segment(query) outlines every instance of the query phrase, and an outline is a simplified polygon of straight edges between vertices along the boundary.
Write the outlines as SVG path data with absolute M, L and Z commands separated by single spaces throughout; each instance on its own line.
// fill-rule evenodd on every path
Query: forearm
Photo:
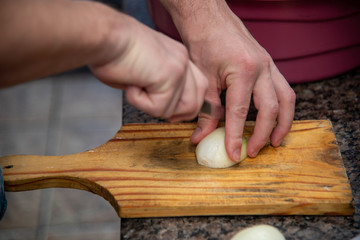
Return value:
M 0 42 L 0 88 L 33 79 L 39 78 L 89 64 L 100 64 L 112 57 L 112 53 L 122 48 L 123 43 L 115 41 L 114 33 L 121 31 L 122 26 L 118 18 L 123 15 L 103 5 L 92 2 L 78 2 L 63 0 L 53 0 L 49 1 L 43 0 L 6 0 L 0 2 L 0 26 L 2 38 Z
M 163 6 L 164 6 L 171 16 L 175 25 L 179 32 L 184 42 L 188 45 L 189 40 L 193 42 L 203 38 L 208 38 L 210 33 L 217 30 L 216 27 L 219 24 L 223 24 L 218 21 L 225 21 L 224 19 L 230 16 L 233 20 L 237 22 L 241 22 L 232 12 L 228 6 L 225 0 L 160 0 Z

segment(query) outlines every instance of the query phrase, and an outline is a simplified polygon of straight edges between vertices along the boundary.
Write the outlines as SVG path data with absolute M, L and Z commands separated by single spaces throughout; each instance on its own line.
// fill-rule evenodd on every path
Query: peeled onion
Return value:
M 208 135 L 202 140 L 201 140 L 196 149 L 196 157 L 199 164 L 211 168 L 226 168 L 234 165 L 240 162 L 246 158 L 247 154 L 246 150 L 247 142 L 245 138 L 242 138 L 241 159 L 239 162 L 235 162 L 230 159 L 227 154 L 225 147 L 225 128 L 223 127 L 218 128 Z
M 280 231 L 276 228 L 272 226 L 268 225 L 258 225 L 256 226 L 250 227 L 243 230 L 237 233 L 231 240 L 285 240 L 285 238 Z

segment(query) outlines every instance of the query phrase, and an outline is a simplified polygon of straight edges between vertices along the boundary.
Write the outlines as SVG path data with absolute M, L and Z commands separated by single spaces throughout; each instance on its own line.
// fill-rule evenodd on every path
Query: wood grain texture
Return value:
M 195 123 L 172 124 L 136 124 L 124 125 L 114 137 L 103 145 L 83 153 L 61 156 L 42 156 L 20 155 L 1 157 L 0 162 L 4 173 L 5 187 L 6 191 L 20 191 L 53 187 L 77 188 L 95 193 L 107 199 L 121 217 L 191 216 L 200 215 L 321 215 L 325 214 L 338 215 L 352 215 L 354 210 L 351 190 L 330 121 L 324 120 L 315 120 L 311 121 L 295 121 L 290 132 L 280 147 L 274 148 L 267 145 L 255 159 L 247 158 L 242 163 L 226 169 L 211 169 L 197 164 L 195 156 L 195 146 L 188 140 L 196 125 Z M 245 136 L 250 136 L 254 126 L 254 122 L 246 122 Z

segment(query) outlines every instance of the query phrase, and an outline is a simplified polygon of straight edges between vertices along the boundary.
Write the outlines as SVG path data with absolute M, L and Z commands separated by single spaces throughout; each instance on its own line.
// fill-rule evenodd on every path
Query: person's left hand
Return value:
M 226 88 L 225 139 L 225 144 L 228 155 L 234 161 L 240 160 L 243 131 L 251 99 L 253 97 L 254 104 L 258 111 L 254 131 L 248 142 L 247 152 L 250 157 L 255 157 L 269 139 L 274 147 L 279 146 L 291 127 L 294 114 L 295 94 L 283 76 L 278 70 L 269 54 L 265 51 L 251 35 L 241 21 L 230 9 L 224 1 L 210 1 L 205 7 L 201 1 L 194 1 L 191 6 L 184 2 L 165 5 L 170 11 L 181 36 L 190 53 L 191 58 L 209 80 L 209 87 L 205 98 L 213 102 L 220 103 L 219 93 Z M 191 138 L 192 142 L 197 143 L 216 128 L 219 120 L 200 113 L 197 128 Z M 171 11 L 175 6 L 177 11 Z

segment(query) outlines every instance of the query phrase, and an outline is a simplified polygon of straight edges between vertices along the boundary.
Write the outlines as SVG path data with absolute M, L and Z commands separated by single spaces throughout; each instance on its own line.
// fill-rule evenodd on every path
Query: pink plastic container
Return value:
M 233 12 L 241 19 L 258 42 L 270 53 L 281 72 L 290 83 L 310 82 L 338 75 L 360 66 L 360 1 L 343 1 L 319 0 L 315 1 L 299 0 L 229 0 L 228 3 Z M 148 0 L 149 10 L 157 29 L 177 40 L 181 40 L 170 16 L 157 0 Z

